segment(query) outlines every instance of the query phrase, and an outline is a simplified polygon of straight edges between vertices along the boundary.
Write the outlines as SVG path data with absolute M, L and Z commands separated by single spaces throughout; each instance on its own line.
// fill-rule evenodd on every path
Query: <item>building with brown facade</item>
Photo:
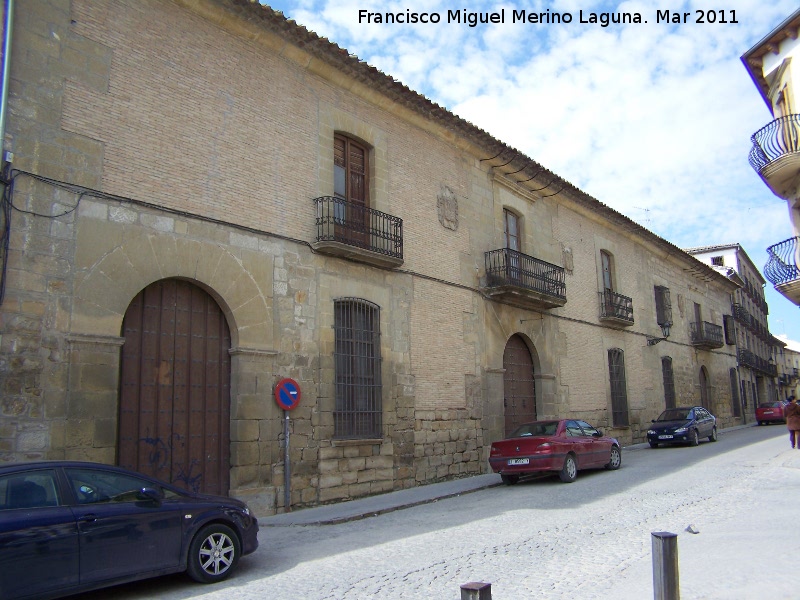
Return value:
M 487 471 L 488 445 L 524 420 L 571 416 L 588 420 L 627 444 L 644 441 L 648 423 L 666 406 L 703 403 L 718 416 L 720 428 L 739 422 L 736 348 L 722 333 L 737 283 L 578 189 L 545 167 L 272 10 L 248 0 L 30 0 L 14 4 L 5 109 L 2 304 L 0 308 L 0 459 L 73 458 L 123 464 L 196 489 L 240 496 L 262 514 L 285 510 L 283 425 L 289 420 L 290 501 L 293 507 L 333 502 Z M 295 379 L 302 393 L 299 405 L 287 414 L 275 401 L 275 385 L 283 378 Z

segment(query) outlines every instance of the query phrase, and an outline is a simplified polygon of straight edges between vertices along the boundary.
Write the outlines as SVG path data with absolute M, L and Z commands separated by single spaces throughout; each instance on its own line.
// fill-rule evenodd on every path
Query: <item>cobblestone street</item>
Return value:
M 567 486 L 554 477 L 525 482 L 512 487 L 495 487 L 395 512 L 336 525 L 261 527 L 259 552 L 242 560 L 239 572 L 229 581 L 213 587 L 198 587 L 179 575 L 83 596 L 87 598 L 167 598 L 361 600 L 366 598 L 458 600 L 461 584 L 472 581 L 491 582 L 493 600 L 545 599 L 652 599 L 651 531 L 677 532 L 682 599 L 797 598 L 795 569 L 800 551 L 800 537 L 794 525 L 800 489 L 800 452 L 790 449 L 784 426 L 746 428 L 724 433 L 716 444 L 706 442 L 695 448 L 630 449 L 623 453 L 623 468 L 616 472 L 581 472 L 576 482 Z M 695 535 L 684 531 L 691 524 L 700 532 Z

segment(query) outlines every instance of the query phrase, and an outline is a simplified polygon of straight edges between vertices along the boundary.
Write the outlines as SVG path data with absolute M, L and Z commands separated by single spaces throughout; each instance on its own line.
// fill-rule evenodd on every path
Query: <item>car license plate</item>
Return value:
M 765 416 L 767 414 L 773 414 L 773 411 L 771 410 L 767 410 L 769 411 L 764 411 Z
M 517 459 L 510 459 L 508 460 L 508 464 L 509 466 L 516 465 L 525 465 L 529 464 L 529 459 L 527 458 L 521 458 Z
M 672 439 L 673 437 L 673 435 L 660 435 L 659 434 L 658 439 Z

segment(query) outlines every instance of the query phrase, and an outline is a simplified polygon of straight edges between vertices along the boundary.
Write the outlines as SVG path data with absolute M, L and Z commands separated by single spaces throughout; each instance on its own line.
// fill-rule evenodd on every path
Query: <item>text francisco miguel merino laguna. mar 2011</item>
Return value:
M 503 8 L 498 11 L 490 12 L 473 12 L 466 9 L 456 9 L 443 12 L 418 12 L 409 10 L 394 12 L 373 12 L 363 9 L 358 10 L 358 23 L 362 24 L 462 24 L 473 28 L 483 24 L 523 23 L 528 24 L 592 24 L 604 27 L 620 24 L 646 24 L 649 20 L 640 12 L 592 12 L 580 10 L 576 16 L 570 12 L 559 12 L 548 10 L 541 12 Z M 666 9 L 657 9 L 651 18 L 656 23 L 681 24 L 737 24 L 736 11 L 715 9 L 705 10 L 677 11 Z

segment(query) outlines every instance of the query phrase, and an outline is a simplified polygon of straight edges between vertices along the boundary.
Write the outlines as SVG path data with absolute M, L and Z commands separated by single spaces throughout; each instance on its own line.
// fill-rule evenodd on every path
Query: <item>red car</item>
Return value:
M 756 418 L 757 422 L 761 425 L 774 422 L 785 422 L 785 408 L 788 403 L 781 401 L 770 402 L 760 403 L 755 410 Z
M 621 450 L 618 440 L 603 435 L 601 431 L 581 420 L 554 420 L 533 422 L 521 425 L 508 438 L 492 443 L 489 462 L 493 471 L 500 474 L 503 482 L 508 485 L 514 485 L 522 475 L 546 472 L 558 473 L 561 481 L 568 483 L 575 481 L 578 470 L 597 468 L 618 469 L 621 465 Z

